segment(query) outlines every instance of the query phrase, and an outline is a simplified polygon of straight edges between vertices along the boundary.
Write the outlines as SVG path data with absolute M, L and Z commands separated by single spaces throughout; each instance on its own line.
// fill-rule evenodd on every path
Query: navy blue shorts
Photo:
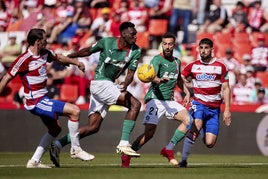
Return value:
M 219 124 L 220 108 L 215 108 L 209 107 L 203 104 L 196 101 L 192 101 L 191 109 L 190 109 L 192 112 L 192 117 L 195 119 L 200 119 L 204 122 L 203 123 L 204 132 L 207 132 L 215 134 L 217 137 L 219 130 Z
M 63 110 L 66 103 L 58 100 L 49 99 L 49 98 L 45 96 L 37 103 L 34 109 L 30 110 L 30 112 L 41 117 L 42 118 L 51 118 L 57 120 L 58 120 L 58 117 L 63 115 Z

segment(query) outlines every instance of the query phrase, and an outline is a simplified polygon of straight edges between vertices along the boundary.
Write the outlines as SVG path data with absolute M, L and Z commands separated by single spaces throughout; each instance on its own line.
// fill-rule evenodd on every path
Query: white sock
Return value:
M 37 161 L 35 162 L 39 162 L 41 159 L 41 158 L 43 155 L 47 150 L 47 149 L 52 142 L 55 138 L 48 133 L 46 133 L 41 139 L 39 144 L 36 150 L 35 151 L 34 155 L 32 156 L 32 160 Z
M 120 146 L 124 146 L 129 144 L 129 141 L 124 140 L 120 140 L 119 145 Z
M 68 126 L 71 142 L 71 147 L 78 147 L 80 146 L 79 139 L 79 130 L 78 132 L 79 123 L 78 121 L 74 122 L 75 121 L 68 120 Z

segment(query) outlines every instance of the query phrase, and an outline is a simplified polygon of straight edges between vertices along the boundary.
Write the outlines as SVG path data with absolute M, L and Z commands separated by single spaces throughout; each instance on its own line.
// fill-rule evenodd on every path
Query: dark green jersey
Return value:
M 99 52 L 100 50 L 100 55 L 98 65 L 95 71 L 95 75 L 94 78 L 96 80 L 109 80 L 114 82 L 116 78 L 117 78 L 128 68 L 135 71 L 137 68 L 138 63 L 141 55 L 141 51 L 139 47 L 133 44 L 131 48 L 122 48 L 120 47 L 119 38 L 109 37 L 100 40 L 93 45 L 90 49 L 91 53 Z
M 157 77 L 161 78 L 164 77 L 169 77 L 169 81 L 166 83 L 156 84 L 152 82 L 148 91 L 146 94 L 145 99 L 146 102 L 150 100 L 150 99 L 169 100 L 174 100 L 174 91 L 177 84 L 177 79 L 180 74 L 180 67 L 181 63 L 180 60 L 174 57 L 172 61 L 170 61 L 166 59 L 161 55 L 157 55 L 149 62 L 153 65 L 157 75 Z

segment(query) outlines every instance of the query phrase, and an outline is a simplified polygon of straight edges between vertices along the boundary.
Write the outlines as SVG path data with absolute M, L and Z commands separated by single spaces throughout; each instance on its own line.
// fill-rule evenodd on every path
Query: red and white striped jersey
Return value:
M 210 107 L 218 107 L 220 106 L 222 102 L 221 89 L 222 83 L 227 82 L 228 82 L 228 70 L 225 64 L 215 59 L 214 59 L 209 63 L 205 63 L 200 60 L 196 60 L 191 63 L 188 64 L 184 69 L 181 74 L 186 78 L 191 77 L 193 86 L 194 96 L 194 100 L 195 100 Z
M 41 51 L 39 56 L 34 56 L 32 52 L 28 49 L 27 51 L 20 55 L 12 64 L 8 71 L 9 74 L 14 77 L 14 76 L 19 75 L 22 82 L 22 84 L 24 88 L 24 93 L 26 101 L 25 106 L 27 110 L 33 109 L 39 100 L 48 92 L 46 87 L 47 75 L 47 70 L 46 63 L 49 62 L 55 58 L 55 57 L 51 52 L 47 50 L 43 50 Z

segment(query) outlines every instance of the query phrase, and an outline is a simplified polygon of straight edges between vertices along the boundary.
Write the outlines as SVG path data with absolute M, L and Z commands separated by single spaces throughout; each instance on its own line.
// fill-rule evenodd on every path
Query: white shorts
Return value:
M 90 92 L 91 94 L 90 98 L 90 102 L 88 114 L 89 115 L 95 112 L 99 112 L 103 118 L 105 117 L 108 111 L 110 105 L 116 104 L 117 100 L 121 93 L 120 89 L 116 86 L 118 85 L 108 80 L 92 80 L 90 86 Z
M 180 111 L 186 109 L 186 108 L 177 102 L 175 101 L 167 101 L 155 99 L 151 99 L 146 105 L 145 115 L 143 120 L 143 124 L 153 124 L 157 125 L 160 119 L 165 115 L 169 120 L 174 119 L 174 116 Z

